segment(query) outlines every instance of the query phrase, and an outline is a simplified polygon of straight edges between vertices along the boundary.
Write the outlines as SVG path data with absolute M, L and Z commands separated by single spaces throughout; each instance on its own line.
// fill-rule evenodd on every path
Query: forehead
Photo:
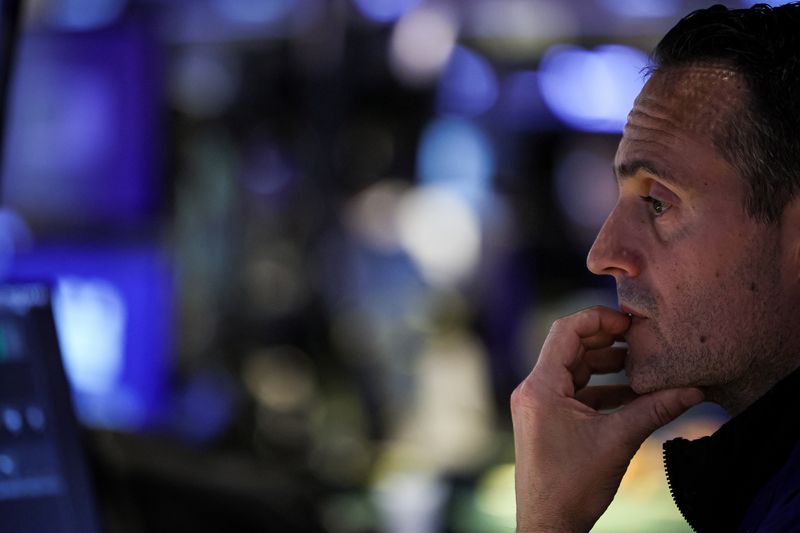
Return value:
M 665 178 L 677 178 L 688 173 L 686 167 L 699 166 L 714 158 L 718 163 L 725 164 L 714 145 L 714 139 L 728 123 L 732 115 L 745 101 L 747 91 L 743 78 L 729 66 L 718 64 L 698 64 L 687 66 L 665 68 L 655 72 L 648 81 L 636 100 L 627 120 L 615 162 L 615 167 L 619 177 L 625 177 L 640 168 L 664 174 Z
M 693 133 L 714 133 L 729 117 L 731 112 L 737 108 L 746 94 L 745 85 L 741 76 L 730 67 L 718 64 L 698 64 L 689 66 L 662 69 L 653 74 L 637 98 L 628 119 L 628 126 L 637 125 L 642 119 L 659 118 L 670 121 L 673 126 Z

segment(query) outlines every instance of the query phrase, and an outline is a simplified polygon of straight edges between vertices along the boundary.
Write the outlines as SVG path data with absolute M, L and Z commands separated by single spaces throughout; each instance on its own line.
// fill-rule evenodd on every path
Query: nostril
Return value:
M 593 274 L 600 275 L 634 277 L 638 276 L 641 268 L 639 255 L 627 247 L 611 247 L 600 245 L 596 242 L 587 257 L 587 267 Z
M 598 239 L 589 251 L 586 262 L 588 270 L 595 274 L 600 275 L 604 274 L 604 271 L 607 267 L 608 262 L 605 258 L 606 256 L 602 245 Z

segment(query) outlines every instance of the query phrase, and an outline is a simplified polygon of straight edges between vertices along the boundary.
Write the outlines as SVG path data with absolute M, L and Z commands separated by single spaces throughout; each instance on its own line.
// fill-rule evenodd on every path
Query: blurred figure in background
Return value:
M 678 439 L 665 443 L 665 464 L 672 493 L 687 522 L 697 531 L 788 531 L 800 524 L 800 425 L 796 418 L 800 377 L 800 334 L 795 323 L 800 299 L 800 148 L 795 131 L 800 109 L 797 84 L 800 79 L 800 4 L 773 8 L 761 4 L 748 9 L 728 9 L 719 5 L 692 13 L 680 21 L 655 48 L 650 78 L 631 110 L 614 163 L 619 190 L 618 202 L 601 229 L 587 260 L 591 272 L 615 277 L 620 311 L 596 306 L 554 322 L 534 370 L 511 396 L 515 435 L 518 531 L 588 531 L 610 503 L 632 456 L 646 437 L 704 398 L 720 405 L 734 417 L 712 436 L 695 441 Z M 618 371 L 624 367 L 631 385 L 588 386 L 592 374 Z M 624 338 L 627 348 L 614 344 Z

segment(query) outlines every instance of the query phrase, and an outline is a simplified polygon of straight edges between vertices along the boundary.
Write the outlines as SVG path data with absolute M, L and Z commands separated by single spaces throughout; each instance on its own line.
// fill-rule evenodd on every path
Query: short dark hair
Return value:
M 732 111 L 725 126 L 713 141 L 721 154 L 748 181 L 750 189 L 746 199 L 746 211 L 756 219 L 769 223 L 778 222 L 786 205 L 800 191 L 800 2 L 774 7 L 759 3 L 748 9 L 730 9 L 720 5 L 692 12 L 681 20 L 667 33 L 654 50 L 651 57 L 651 72 L 667 67 L 684 66 L 701 63 L 723 63 L 729 65 L 745 79 L 750 97 L 740 108 Z

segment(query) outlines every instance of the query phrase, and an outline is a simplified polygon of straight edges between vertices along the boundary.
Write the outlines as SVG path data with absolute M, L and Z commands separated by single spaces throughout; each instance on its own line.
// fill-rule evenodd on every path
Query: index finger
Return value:
M 629 328 L 630 320 L 627 315 L 603 306 L 595 306 L 555 321 L 542 348 L 535 370 L 544 379 L 555 385 L 569 385 L 562 391 L 570 396 L 575 393 L 572 384 L 572 370 L 577 368 L 587 349 L 597 348 L 601 340 L 607 340 L 607 345 L 611 345 L 618 336 Z

